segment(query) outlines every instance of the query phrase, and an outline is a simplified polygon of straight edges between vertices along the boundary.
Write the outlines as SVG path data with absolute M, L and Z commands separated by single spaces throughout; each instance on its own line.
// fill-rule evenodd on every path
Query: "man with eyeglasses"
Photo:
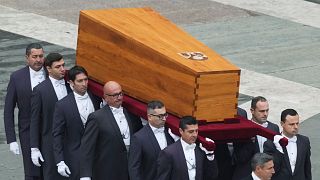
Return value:
M 157 162 L 158 162 L 157 177 L 158 180 L 212 180 L 218 176 L 218 170 L 216 161 L 214 157 L 213 151 L 209 151 L 203 147 L 200 142 L 200 146 L 196 145 L 196 142 L 198 134 L 198 125 L 197 120 L 190 116 L 185 116 L 181 118 L 179 125 L 179 131 L 181 135 L 181 139 L 170 145 L 166 148 L 160 152 Z M 207 141 L 212 141 L 212 140 L 206 137 Z
M 143 127 L 140 118 L 132 114 L 122 107 L 123 97 L 122 87 L 116 81 L 109 81 L 103 86 L 104 99 L 107 105 L 100 109 L 90 114 L 87 121 L 85 132 L 82 138 L 80 149 L 81 154 L 80 163 L 80 180 L 106 180 L 104 179 L 113 180 L 129 180 L 128 165 L 128 152 L 130 147 L 132 135 Z
M 132 140 L 132 145 L 130 146 L 129 159 L 129 170 L 130 180 L 151 180 L 156 179 L 157 171 L 157 160 L 159 152 L 166 147 L 174 142 L 174 141 L 168 132 L 168 129 L 164 127 L 168 115 L 166 109 L 163 103 L 159 100 L 155 100 L 148 103 L 147 110 L 148 124 L 143 127 L 143 128 L 133 135 Z

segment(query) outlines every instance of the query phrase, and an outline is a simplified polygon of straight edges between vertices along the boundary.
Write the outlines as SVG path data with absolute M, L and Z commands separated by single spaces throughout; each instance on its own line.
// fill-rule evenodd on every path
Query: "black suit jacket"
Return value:
M 19 135 L 23 159 L 25 175 L 32 176 L 40 176 L 40 168 L 36 167 L 32 162 L 30 156 L 30 128 L 31 100 L 30 102 L 32 90 L 30 77 L 29 66 L 23 68 L 16 71 L 11 74 L 9 82 L 7 88 L 7 92 L 5 100 L 4 113 L 4 120 L 6 136 L 8 144 L 16 141 L 16 136 L 14 124 L 14 110 L 17 105 L 18 108 L 18 125 Z
M 239 107 L 237 107 L 237 115 L 247 119 L 247 112 L 243 109 Z
M 128 180 L 129 176 L 128 169 L 128 153 L 122 138 L 120 130 L 109 106 L 107 105 L 102 108 L 90 114 L 87 121 L 86 129 L 81 141 L 80 152 L 81 152 L 80 165 L 80 177 L 91 177 L 95 180 Z M 140 118 L 135 116 L 124 109 L 122 109 L 128 122 L 130 133 L 131 141 L 133 133 L 137 132 L 142 126 Z
M 253 180 L 253 179 L 252 175 L 250 175 L 246 177 L 241 179 L 242 180 Z
M 158 170 L 157 174 L 158 180 L 185 180 L 189 179 L 187 163 L 185 158 L 180 139 L 160 152 L 158 159 Z M 216 160 L 209 161 L 204 153 L 197 145 L 195 149 L 196 167 L 196 180 L 208 180 L 213 179 L 218 176 L 218 172 Z
M 224 143 L 218 143 L 220 144 L 216 144 L 215 155 L 217 161 L 219 173 L 218 174 L 218 178 L 217 176 L 216 180 L 232 180 L 235 166 L 234 167 L 233 153 L 231 154 L 228 147 L 228 144 Z M 243 109 L 239 107 L 237 109 L 237 115 L 247 119 L 247 112 Z M 232 146 L 233 148 L 233 143 Z
M 53 153 L 53 147 L 52 128 L 53 116 L 55 104 L 58 100 L 52 84 L 50 79 L 48 78 L 33 89 L 31 100 L 31 113 L 30 136 L 30 144 L 31 148 L 39 148 L 45 161 L 42 163 L 43 171 L 43 175 L 45 179 L 50 179 L 55 180 L 62 177 L 57 173 L 57 168 L 54 160 Z M 72 92 L 68 83 L 66 83 L 67 92 L 69 93 Z
M 157 173 L 157 160 L 159 153 L 161 150 L 158 142 L 149 124 L 146 124 L 143 128 L 133 135 L 132 139 L 132 143 L 130 147 L 129 158 L 129 166 L 128 164 L 129 170 L 130 180 L 155 180 Z M 171 145 L 174 141 L 165 128 L 165 136 L 167 141 L 167 145 Z
M 275 180 L 281 180 L 285 179 L 292 180 L 310 180 L 312 179 L 311 170 L 311 159 L 310 161 L 311 151 L 310 142 L 308 137 L 301 135 L 298 134 L 296 143 L 297 145 L 297 156 L 295 169 L 293 173 L 292 172 L 289 160 L 288 153 L 286 148 L 283 148 L 283 150 L 284 154 L 280 153 L 276 148 L 272 141 L 267 141 L 264 145 L 264 152 L 273 155 L 274 161 L 275 174 L 273 175 L 272 179 Z
M 251 166 L 251 159 L 255 153 L 260 152 L 258 142 L 256 141 L 254 142 L 250 141 L 248 142 L 238 143 L 234 143 L 234 155 L 235 169 L 233 177 L 234 180 L 248 176 L 252 171 Z M 280 134 L 279 128 L 278 125 L 268 121 L 268 125 L 267 128 L 279 134 Z
M 82 122 L 75 98 L 74 93 L 71 93 L 56 103 L 55 107 L 53 123 L 52 127 L 53 143 L 53 150 L 56 164 L 63 160 L 69 168 L 71 172 L 69 179 L 79 180 L 79 173 L 80 169 L 79 165 L 80 161 L 80 149 L 81 139 L 84 133 L 85 129 Z M 101 99 L 88 92 L 90 98 L 96 111 L 99 108 Z

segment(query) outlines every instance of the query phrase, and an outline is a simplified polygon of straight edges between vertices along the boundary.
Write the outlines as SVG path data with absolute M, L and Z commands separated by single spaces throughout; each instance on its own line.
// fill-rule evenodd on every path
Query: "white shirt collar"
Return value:
M 291 142 L 296 143 L 297 139 L 297 136 L 292 136 L 294 137 L 290 138 L 286 136 L 282 133 L 283 136 L 287 138 L 289 143 Z
M 196 145 L 195 143 L 189 144 L 185 142 L 182 138 L 181 139 L 180 137 L 183 150 L 187 165 L 188 169 L 188 175 L 190 180 L 195 180 L 196 174 L 196 165 L 195 149 Z
M 149 123 L 150 126 L 154 134 L 155 133 L 164 133 L 164 127 L 162 127 L 158 128 L 154 127 Z
M 267 128 L 268 124 L 268 122 L 264 122 L 263 124 L 260 124 L 253 120 L 251 121 L 263 127 Z
M 49 77 L 49 78 L 54 86 L 60 85 L 61 84 L 65 85 L 65 80 L 63 79 L 59 80 L 55 79 L 50 76 Z
M 181 143 L 184 150 L 187 151 L 194 150 L 196 146 L 196 144 L 194 143 L 190 144 L 186 143 L 181 137 Z
M 89 98 L 89 96 L 87 92 L 83 95 L 83 96 L 75 92 L 73 92 L 76 99 L 81 100 L 85 100 Z
M 43 67 L 38 71 L 34 71 L 29 65 L 29 73 L 31 85 L 32 90 L 33 88 L 44 80 L 45 80 L 45 72 Z
M 44 75 L 45 73 L 43 66 L 39 71 L 37 71 L 33 70 L 29 65 L 29 70 L 31 74 L 35 76 L 38 75 Z
M 123 107 L 121 106 L 118 108 L 114 108 L 116 107 L 109 106 L 113 114 L 122 113 L 123 113 Z
M 253 172 L 252 171 L 251 175 L 253 179 L 254 180 L 262 180 Z

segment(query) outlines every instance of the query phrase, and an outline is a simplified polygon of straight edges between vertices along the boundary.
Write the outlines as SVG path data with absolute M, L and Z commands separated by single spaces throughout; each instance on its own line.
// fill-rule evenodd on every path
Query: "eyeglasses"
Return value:
M 157 114 L 159 115 L 152 114 L 148 114 L 155 117 L 156 117 L 160 119 L 164 119 L 168 117 L 168 113 L 163 113 L 165 114 Z
M 123 92 L 121 90 L 121 92 L 113 94 L 106 94 L 104 95 L 110 96 L 114 98 L 119 98 L 117 97 L 123 96 Z

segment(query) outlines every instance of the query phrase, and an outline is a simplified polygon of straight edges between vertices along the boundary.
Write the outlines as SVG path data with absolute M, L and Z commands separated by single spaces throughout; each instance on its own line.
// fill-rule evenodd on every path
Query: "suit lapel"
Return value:
M 71 118 L 76 120 L 74 121 L 82 127 L 81 130 L 85 131 L 84 130 L 83 122 L 82 122 L 80 114 L 78 108 L 75 98 L 75 97 L 73 93 L 72 92 L 69 96 L 70 106 L 70 111 L 72 112 L 73 116 L 73 118 Z
M 69 83 L 66 81 L 65 80 L 66 91 L 67 89 L 67 94 L 71 93 L 72 92 L 73 92 L 71 88 Z
M 30 76 L 30 70 L 28 66 L 26 66 L 24 72 L 25 72 L 24 75 L 25 73 L 24 77 L 21 77 L 26 79 L 22 82 L 26 84 L 22 87 L 26 87 L 26 89 L 25 89 L 27 93 L 31 95 L 32 91 L 31 81 Z
M 129 127 L 130 135 L 131 137 L 133 133 L 133 128 L 132 121 L 131 121 L 129 116 L 128 113 L 125 108 L 123 108 L 123 112 L 127 121 Z
M 49 97 L 50 95 L 53 99 L 54 97 L 55 102 L 59 101 L 58 100 L 58 98 L 55 91 L 52 83 L 50 79 L 51 78 L 48 78 L 43 82 L 46 83 L 47 93 L 48 91 Z
M 174 143 L 174 140 L 173 139 L 168 132 L 168 130 L 169 129 L 165 128 L 164 133 L 165 133 L 165 137 L 167 142 L 167 146 L 168 146 L 173 143 Z
M 158 154 L 161 150 L 161 149 L 157 140 L 149 124 L 147 124 L 146 127 L 146 133 L 148 137 L 148 138 L 150 141 L 155 152 L 155 154 Z
M 283 147 L 284 155 L 285 163 L 288 168 L 288 169 L 292 175 L 292 172 L 290 162 L 288 155 L 288 153 L 286 147 Z
M 302 151 L 303 143 L 302 143 L 300 138 L 298 134 L 297 136 L 297 140 L 296 142 L 297 150 L 297 154 L 295 168 L 293 174 L 297 173 L 296 172 L 297 167 L 300 167 L 300 165 L 302 157 L 301 158 Z
M 188 170 L 188 168 L 186 160 L 182 146 L 181 141 L 180 139 L 178 142 L 177 140 L 177 147 L 178 155 L 177 153 L 178 162 L 181 162 L 181 166 L 183 166 L 182 170 L 183 168 L 184 170 L 182 176 L 181 174 L 182 178 L 180 179 L 189 179 Z
M 50 92 L 50 93 L 54 94 L 56 101 L 58 101 L 58 98 L 53 86 L 52 82 L 51 82 L 50 78 L 46 78 L 48 79 L 44 80 L 48 82 L 45 82 L 50 84 L 50 88 L 49 86 L 47 86 Z M 66 90 L 67 90 L 67 94 L 71 93 L 72 91 L 72 89 L 71 89 L 69 84 L 66 80 L 65 82 Z
M 260 152 L 260 150 L 258 140 L 258 136 L 256 136 L 256 139 L 254 143 L 254 147 L 255 153 Z
M 196 175 L 195 179 L 200 179 L 200 174 L 201 174 L 203 170 L 202 171 L 202 166 L 201 153 L 199 149 L 198 148 L 197 146 L 195 149 L 196 166 Z
M 125 147 L 125 145 L 123 141 L 122 135 L 121 134 L 120 129 L 112 112 L 109 106 L 107 105 L 103 107 L 105 108 L 107 115 L 108 118 L 109 116 L 112 120 L 110 122 L 113 129 L 117 138 L 121 139 L 121 141 L 124 147 Z
M 88 94 L 90 98 L 95 110 L 98 110 L 100 107 L 99 101 L 98 103 L 94 95 L 89 91 L 87 91 Z

